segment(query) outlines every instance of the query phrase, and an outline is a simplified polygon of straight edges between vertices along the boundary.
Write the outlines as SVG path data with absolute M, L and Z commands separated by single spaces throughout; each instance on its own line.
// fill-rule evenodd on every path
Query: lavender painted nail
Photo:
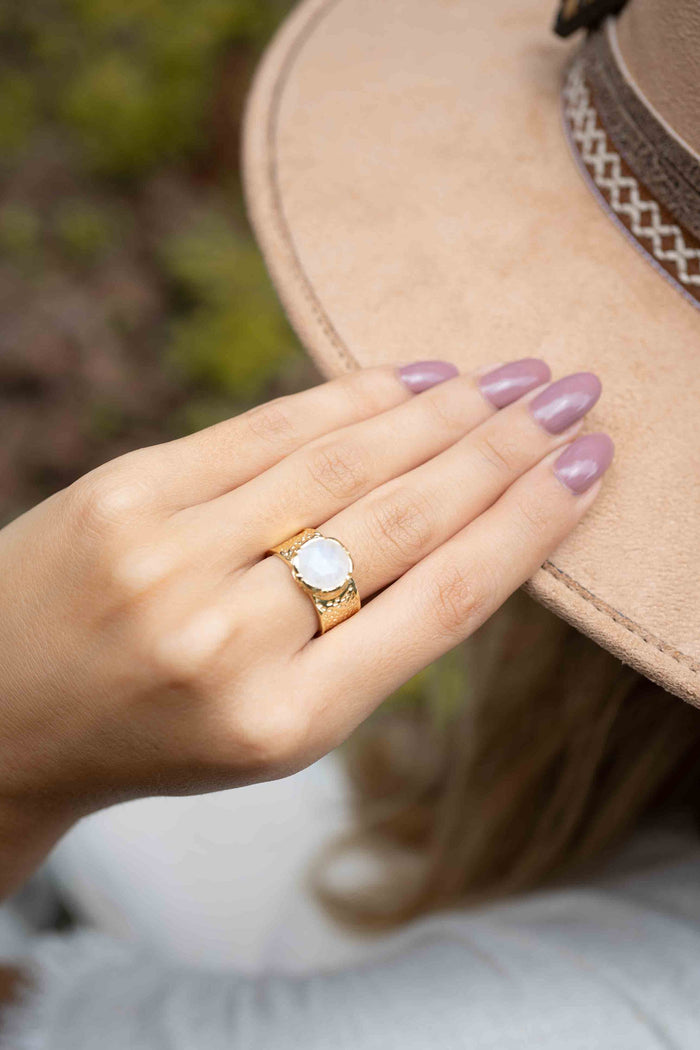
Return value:
M 398 371 L 399 379 L 414 393 L 419 393 L 458 375 L 458 369 L 454 364 L 444 361 L 433 360 L 416 362 L 400 367 Z
M 561 433 L 587 413 L 599 399 L 602 387 L 599 378 L 592 373 L 584 372 L 567 376 L 553 383 L 535 398 L 530 405 L 530 411 L 537 422 L 547 431 L 552 434 Z
M 507 406 L 524 394 L 549 381 L 552 376 L 549 367 L 543 360 L 532 358 L 525 358 L 503 365 L 480 377 L 477 384 L 485 397 L 498 409 Z
M 554 463 L 554 472 L 558 479 L 575 495 L 583 494 L 607 469 L 614 457 L 614 443 L 608 435 L 603 433 L 597 433 L 582 436 L 569 445 Z

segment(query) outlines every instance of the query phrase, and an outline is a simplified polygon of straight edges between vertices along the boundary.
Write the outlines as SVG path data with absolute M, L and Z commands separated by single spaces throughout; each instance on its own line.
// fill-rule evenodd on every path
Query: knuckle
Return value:
M 225 618 L 216 614 L 215 609 L 193 614 L 175 626 L 167 626 L 164 622 L 163 610 L 156 603 L 142 619 L 138 633 L 141 639 L 142 654 L 151 676 L 162 685 L 187 689 L 189 693 L 203 694 L 208 691 L 211 674 L 219 650 L 227 635 Z
M 270 769 L 292 764 L 303 749 L 309 730 L 308 720 L 301 705 L 276 700 L 260 704 L 250 704 L 237 715 L 235 733 L 238 747 L 247 765 L 257 768 Z
M 106 574 L 111 591 L 126 600 L 136 600 L 165 578 L 173 568 L 171 552 L 163 545 L 157 543 L 146 547 L 127 543 L 112 544 L 112 549 L 105 555 L 105 564 Z
M 180 639 L 178 635 L 165 631 L 154 631 L 146 647 L 145 658 L 150 673 L 159 683 L 173 687 L 186 687 L 192 691 L 196 690 L 205 677 L 205 671 L 208 665 L 208 659 L 200 648 Z
M 335 498 L 352 500 L 365 490 L 367 481 L 367 470 L 358 449 L 349 444 L 335 443 L 321 446 L 310 453 L 307 464 L 313 483 Z
M 462 638 L 474 627 L 479 624 L 490 606 L 488 589 L 481 578 L 477 584 L 475 576 L 467 574 L 457 567 L 451 567 L 439 573 L 434 582 L 434 616 L 439 629 L 449 638 Z
M 115 527 L 128 524 L 130 519 L 141 509 L 144 503 L 144 492 L 142 486 L 122 471 L 110 467 L 110 469 L 96 471 L 79 480 L 72 488 L 72 502 L 74 511 L 79 521 L 84 527 L 98 532 Z
M 412 564 L 420 554 L 426 550 L 434 533 L 434 516 L 429 500 L 417 493 L 402 489 L 387 498 L 377 500 L 370 509 L 370 528 L 373 540 L 377 541 L 381 549 L 388 548 L 393 559 L 398 554 L 402 561 Z
M 486 433 L 476 439 L 475 444 L 476 450 L 482 460 L 486 463 L 488 467 L 502 477 L 510 478 L 519 472 L 520 450 L 516 442 L 501 435 L 497 438 Z
M 245 416 L 249 430 L 255 438 L 275 446 L 290 447 L 296 439 L 296 428 L 292 421 L 287 398 L 279 398 L 256 407 L 247 412 Z

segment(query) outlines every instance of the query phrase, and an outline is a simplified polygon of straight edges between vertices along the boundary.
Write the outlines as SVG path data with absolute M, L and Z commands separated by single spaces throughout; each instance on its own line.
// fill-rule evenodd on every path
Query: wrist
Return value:
M 61 836 L 72 826 L 78 816 L 66 812 L 43 800 L 8 798 L 0 795 L 0 902 L 19 888 L 22 884 L 41 863 Z

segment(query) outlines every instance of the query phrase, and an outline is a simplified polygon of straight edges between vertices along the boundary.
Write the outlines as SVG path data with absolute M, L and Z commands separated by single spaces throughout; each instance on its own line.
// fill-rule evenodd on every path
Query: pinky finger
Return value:
M 311 641 L 297 656 L 317 682 L 348 683 L 350 691 L 333 702 L 324 697 L 324 711 L 333 710 L 326 747 L 338 743 L 387 696 L 418 671 L 469 636 L 495 612 L 511 593 L 532 576 L 586 513 L 598 493 L 599 479 L 612 461 L 614 446 L 607 434 L 581 436 L 569 446 L 544 459 L 510 487 L 498 501 L 454 537 L 375 598 L 355 616 L 326 635 Z

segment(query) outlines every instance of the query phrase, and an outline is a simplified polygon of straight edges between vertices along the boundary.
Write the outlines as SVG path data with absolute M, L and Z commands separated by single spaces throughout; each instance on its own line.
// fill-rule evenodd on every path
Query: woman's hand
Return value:
M 0 829 L 0 870 L 7 890 L 77 816 L 118 800 L 145 794 L 199 792 L 288 775 L 335 747 L 398 685 L 471 633 L 535 570 L 581 518 L 597 494 L 596 480 L 611 460 L 612 444 L 605 436 L 581 438 L 562 453 L 600 389 L 588 373 L 536 391 L 549 375 L 544 363 L 530 360 L 496 370 L 478 381 L 438 363 L 366 370 L 270 403 L 190 437 L 137 451 L 105 465 L 30 511 L 0 533 Z M 288 566 L 264 553 L 308 525 L 342 541 L 354 556 L 356 582 L 365 605 L 359 613 L 319 638 L 313 604 L 294 584 Z

